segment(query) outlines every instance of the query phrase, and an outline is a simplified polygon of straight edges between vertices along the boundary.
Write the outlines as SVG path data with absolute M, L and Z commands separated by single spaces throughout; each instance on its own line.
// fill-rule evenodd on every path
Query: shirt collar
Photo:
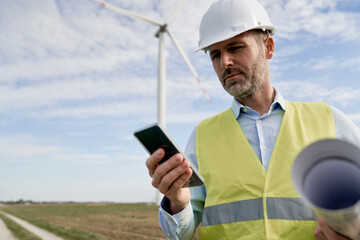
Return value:
M 273 102 L 270 107 L 270 112 L 278 108 L 282 109 L 284 111 L 286 110 L 285 101 L 280 92 L 277 88 L 273 87 L 273 88 L 275 91 L 275 97 Z M 238 118 L 241 113 L 241 109 L 245 109 L 247 107 L 243 105 L 234 98 L 233 99 L 232 105 L 231 107 L 235 118 Z

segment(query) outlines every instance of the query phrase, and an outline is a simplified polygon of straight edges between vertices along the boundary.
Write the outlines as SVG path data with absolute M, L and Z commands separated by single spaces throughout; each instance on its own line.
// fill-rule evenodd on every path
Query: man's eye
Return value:
M 211 55 L 211 59 L 213 60 L 219 57 L 220 55 L 220 53 L 214 53 L 212 54 Z

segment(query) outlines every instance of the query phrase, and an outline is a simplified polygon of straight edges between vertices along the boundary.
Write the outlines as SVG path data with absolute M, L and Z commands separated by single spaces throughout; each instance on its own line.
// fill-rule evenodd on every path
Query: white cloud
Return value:
M 307 48 L 306 47 L 305 45 L 300 45 L 300 44 L 295 46 L 293 45 L 286 45 L 281 48 L 282 49 L 277 50 L 276 45 L 276 41 L 275 44 L 275 57 L 281 59 L 288 58 L 288 57 L 296 55 L 300 53 Z
M 271 70 L 277 71 L 281 71 L 283 72 L 290 69 L 306 69 L 319 70 L 323 70 L 330 69 L 328 70 L 339 69 L 344 69 L 344 71 L 352 71 L 352 72 L 360 70 L 360 57 L 354 57 L 346 58 L 342 56 L 336 56 L 326 55 L 321 57 L 315 58 L 309 58 L 304 61 L 303 59 L 297 60 L 295 59 L 290 62 L 288 61 L 288 57 L 284 57 L 282 50 L 279 55 L 276 55 L 276 58 L 271 63 Z M 286 47 L 284 51 L 286 51 Z
M 349 58 L 342 61 L 339 61 L 337 65 L 341 67 L 347 68 L 352 70 L 355 71 L 359 71 L 360 69 L 360 57 L 356 57 L 352 58 Z
M 2 155 L 2 160 L 6 160 L 8 158 L 30 158 L 43 156 L 47 156 L 53 154 L 55 155 L 65 151 L 64 147 L 54 144 L 49 144 L 48 140 L 36 138 L 29 136 L 22 135 L 20 136 L 0 137 L 0 155 Z
M 324 58 L 310 61 L 306 64 L 310 65 L 310 67 L 316 70 L 325 69 L 333 67 L 336 63 L 336 59 L 335 59 L 332 57 L 328 57 Z
M 78 154 L 74 153 L 76 154 L 62 154 L 54 156 L 51 157 L 53 161 L 61 162 L 62 164 L 79 165 L 88 165 L 86 166 L 93 165 L 98 165 L 109 164 L 113 163 L 114 159 L 112 156 L 105 154 Z
M 66 118 L 73 119 L 82 118 L 105 117 L 140 117 L 144 119 L 148 118 L 156 112 L 156 106 L 151 102 L 147 102 L 142 99 L 142 101 L 132 101 L 116 103 L 93 104 L 88 106 L 83 106 L 61 107 L 44 110 L 46 111 L 41 111 L 41 114 L 35 111 L 28 115 L 32 118 Z
M 82 153 L 86 149 L 78 149 L 71 147 L 64 147 L 57 143 L 52 139 L 40 138 L 27 135 L 14 135 L 12 136 L 8 136 L 0 137 L 0 146 L 1 144 L 0 153 L 0 162 L 30 162 L 35 164 L 40 162 L 53 163 L 58 163 L 70 165 L 100 165 L 113 163 L 115 157 L 108 154 L 100 153 Z
M 120 80 L 116 78 L 95 80 L 84 78 L 86 79 L 71 79 L 63 81 L 42 82 L 41 84 L 31 85 L 22 87 L 8 86 L 0 86 L 0 112 L 3 111 L 33 107 L 37 108 L 46 106 L 49 107 L 71 102 L 81 104 L 82 101 L 98 99 L 99 100 L 104 99 L 113 100 L 122 98 L 121 102 L 125 102 L 145 95 L 150 98 L 155 96 L 156 92 L 156 82 L 152 79 L 137 79 L 135 78 L 130 81 Z M 148 84 L 144 84 L 147 80 Z
M 11 83 L 19 79 L 30 80 L 34 81 L 47 80 L 52 78 L 71 77 L 87 73 L 91 73 L 113 71 L 120 65 L 126 63 L 128 64 L 132 62 L 139 61 L 140 57 L 135 52 L 129 51 L 121 50 L 107 53 L 107 55 L 90 58 L 86 57 L 70 57 L 62 58 L 52 56 L 44 59 L 28 60 L 10 64 L 4 64 L 0 69 L 0 74 L 2 77 L 0 83 Z
M 334 36 L 336 37 L 336 41 L 345 42 L 354 41 L 358 41 L 359 37 L 360 27 L 358 23 L 360 18 L 360 13 L 351 13 L 338 10 L 336 6 L 341 1 L 337 0 L 327 1 L 329 0 L 306 0 L 302 1 L 294 0 L 277 0 L 269 2 L 262 1 L 268 10 L 268 11 L 273 23 L 278 26 L 277 36 L 286 39 L 295 39 L 297 38 L 302 41 L 305 40 L 304 36 L 305 32 L 314 36 L 308 39 L 312 41 L 317 37 L 325 41 L 334 41 Z
M 116 155 L 116 158 L 120 160 L 121 161 L 136 161 L 143 166 L 145 164 L 145 160 L 149 157 L 149 154 L 147 153 L 145 149 L 144 148 L 143 154 L 137 154 L 139 155 L 133 154 L 126 154 L 120 153 Z
M 1 34 L 0 41 L 2 43 L 0 47 L 1 51 L 7 53 L 7 56 L 12 56 L 12 58 L 19 59 L 18 57 L 47 56 L 46 49 L 69 50 L 74 48 L 73 42 L 80 39 L 79 33 L 69 28 L 62 22 L 54 1 L 48 1 L 40 0 L 35 2 L 21 1 L 16 1 L 2 2 L 2 7 L 0 11 L 0 15 L 2 15 L 2 20 L 0 24 L 1 28 L 6 31 L 6 34 Z M 6 51 L 7 49 L 16 50 L 15 54 L 11 52 Z
M 359 99 L 360 89 L 356 89 L 345 87 L 341 87 L 332 86 L 321 81 L 297 81 L 293 80 L 291 81 L 283 82 L 279 82 L 275 85 L 281 90 L 281 92 L 286 94 L 290 100 L 301 101 L 326 101 L 329 103 L 333 104 L 335 103 L 340 105 L 345 106 L 352 104 Z

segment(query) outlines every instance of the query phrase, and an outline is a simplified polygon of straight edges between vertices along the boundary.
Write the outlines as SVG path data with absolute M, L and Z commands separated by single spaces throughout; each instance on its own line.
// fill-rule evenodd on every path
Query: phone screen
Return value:
M 134 135 L 139 139 L 142 144 L 148 151 L 150 155 L 160 148 L 161 148 L 165 151 L 165 155 L 164 158 L 157 164 L 160 164 L 164 162 L 170 158 L 170 157 L 179 152 L 175 146 L 174 145 L 157 125 L 135 132 Z
M 193 172 L 192 176 L 185 185 L 184 187 L 188 187 L 199 186 L 204 184 L 204 180 L 198 171 L 191 162 L 187 159 L 186 155 L 182 152 L 170 138 L 167 134 L 161 127 L 156 124 L 154 124 L 135 131 L 134 135 L 148 152 L 150 155 L 160 148 L 164 149 L 165 153 L 164 158 L 157 164 L 161 164 L 170 158 L 175 154 L 180 152 L 186 161 L 188 161 Z

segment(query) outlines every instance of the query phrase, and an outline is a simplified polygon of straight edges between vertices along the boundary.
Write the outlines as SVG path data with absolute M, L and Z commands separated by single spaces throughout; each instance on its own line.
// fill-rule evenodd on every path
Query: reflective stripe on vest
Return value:
M 243 200 L 241 201 L 222 204 L 212 206 L 208 207 L 205 207 L 203 213 L 202 226 L 216 225 L 235 222 L 246 221 L 264 219 L 263 210 L 263 201 L 262 197 L 257 199 Z
M 315 213 L 299 198 L 267 198 L 267 205 L 268 219 L 272 219 L 293 220 L 308 220 L 315 221 L 316 219 Z
M 264 219 L 263 210 L 263 199 L 261 198 L 255 199 L 245 200 L 234 202 L 216 205 L 204 208 L 202 223 L 202 226 L 206 226 L 230 223 Z M 313 221 L 316 219 L 314 214 L 303 202 L 300 198 L 267 198 L 266 201 L 268 213 L 268 219 L 297 220 L 308 220 Z

